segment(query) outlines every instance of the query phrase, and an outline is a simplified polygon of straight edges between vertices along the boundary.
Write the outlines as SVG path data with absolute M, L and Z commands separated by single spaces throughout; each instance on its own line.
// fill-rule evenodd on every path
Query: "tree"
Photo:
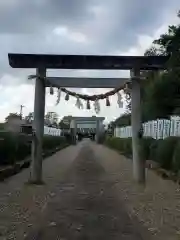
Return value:
M 144 71 L 140 74 L 146 77 L 147 80 L 141 80 L 141 89 L 142 111 L 142 115 L 143 121 L 153 120 L 157 118 L 169 118 L 169 116 L 175 114 L 180 115 L 180 24 L 176 26 L 174 25 L 169 26 L 167 33 L 162 34 L 159 38 L 153 41 L 152 46 L 143 54 L 146 56 L 151 56 L 164 55 L 169 56 L 169 60 L 166 66 L 168 70 L 164 71 L 160 71 L 156 72 L 152 71 Z M 130 123 L 130 116 L 125 115 L 118 118 L 115 122 L 118 126 L 129 125 Z M 127 109 L 131 113 L 131 103 L 129 103 Z M 180 18 L 180 11 L 177 16 Z
M 131 114 L 130 113 L 126 113 L 122 115 L 113 122 L 110 124 L 113 126 L 123 127 L 126 126 L 131 125 Z
M 178 42 L 176 42 L 178 33 L 180 26 L 180 25 L 176 26 L 172 25 L 168 27 L 168 33 L 162 34 L 159 39 L 154 40 L 153 44 L 159 45 L 161 52 L 162 50 L 163 55 L 171 55 L 174 51 Z
M 5 124 L 4 123 L 0 123 L 0 130 L 4 130 L 5 126 Z
M 70 128 L 70 124 L 66 124 L 62 121 L 64 120 L 61 120 L 58 125 L 59 125 L 59 128 L 62 129 L 69 129 Z
M 29 112 L 29 113 L 25 118 L 25 119 L 28 123 L 32 123 L 32 122 L 34 118 L 34 113 L 33 112 Z
M 15 117 L 13 118 L 17 118 L 21 119 L 21 116 L 17 113 L 9 113 L 9 115 L 5 118 L 5 122 L 8 122 L 9 119 Z
M 144 113 L 147 119 L 152 119 L 160 117 L 167 118 L 173 114 L 180 114 L 180 107 L 179 109 L 180 103 L 180 25 L 175 26 L 171 25 L 168 29 L 167 33 L 161 35 L 159 39 L 154 40 L 153 44 L 156 44 L 164 55 L 170 55 L 169 60 L 167 64 L 167 68 L 168 70 L 159 76 L 156 77 L 155 81 L 149 83 L 148 88 L 147 86 L 145 91 L 144 108 Z M 177 16 L 180 17 L 180 14 Z
M 51 125 L 55 126 L 58 126 L 58 119 L 59 117 L 57 113 L 55 112 L 47 112 L 47 114 L 45 116 L 45 124 L 49 126 L 53 126 Z
M 163 51 L 159 48 L 157 48 L 157 46 L 153 44 L 150 48 L 145 51 L 144 55 L 147 56 L 156 56 L 163 55 Z

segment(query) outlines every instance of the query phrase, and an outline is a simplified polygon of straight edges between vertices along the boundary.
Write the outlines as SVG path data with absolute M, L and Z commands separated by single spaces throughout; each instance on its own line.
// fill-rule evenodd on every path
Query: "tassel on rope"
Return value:
M 123 104 L 122 97 L 120 93 L 121 92 L 117 92 L 118 100 L 117 98 L 117 103 L 119 107 L 119 108 L 123 108 Z
M 110 106 L 110 104 L 109 97 L 106 97 L 106 106 Z
M 36 78 L 36 75 L 29 75 L 28 78 L 28 80 L 31 80 Z
M 94 103 L 94 108 L 97 115 L 100 111 L 100 107 L 99 100 L 97 98 Z
M 131 82 L 127 82 L 125 86 L 124 90 L 126 101 L 129 101 L 131 98 L 131 91 L 132 85 L 131 87 Z
M 80 108 L 83 109 L 84 108 L 83 105 L 82 101 L 79 99 L 80 101 Z
M 65 101 L 69 101 L 69 94 L 67 93 L 65 97 Z
M 77 96 L 77 100 L 75 105 L 80 109 L 83 109 L 83 105 L 79 97 L 80 96 Z
M 56 104 L 57 106 L 59 104 L 61 96 L 61 88 L 58 88 L 58 92 Z
M 87 109 L 91 109 L 90 102 L 91 101 L 87 100 Z
M 124 92 L 125 94 L 129 92 L 128 83 L 125 84 Z
M 80 104 L 81 106 L 79 97 L 77 97 L 76 104 L 75 103 L 76 107 L 78 107 L 80 110 Z
M 54 90 L 52 86 L 50 88 L 50 95 L 53 95 L 54 94 Z
M 132 82 L 127 82 L 125 85 L 124 92 L 125 94 L 129 94 L 130 96 L 131 90 L 131 86 L 132 88 L 131 83 Z

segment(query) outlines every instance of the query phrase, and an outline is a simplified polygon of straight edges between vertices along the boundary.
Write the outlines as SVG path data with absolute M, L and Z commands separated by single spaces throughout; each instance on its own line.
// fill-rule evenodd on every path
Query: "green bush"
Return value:
M 152 148 L 155 144 L 157 140 L 154 139 L 150 137 L 143 137 L 145 138 L 141 138 L 143 139 L 139 141 L 142 141 L 142 150 L 143 158 L 146 160 L 151 160 L 154 159 L 150 157 L 152 157 L 151 154 Z
M 31 143 L 27 137 L 22 135 L 15 134 L 8 132 L 0 132 L 0 165 L 13 165 L 16 161 L 20 161 L 25 159 L 28 155 L 29 157 L 31 153 Z M 45 152 L 49 150 L 52 150 L 56 148 L 61 146 L 63 147 L 68 144 L 67 140 L 65 137 L 53 136 L 44 136 L 43 141 L 43 151 Z
M 31 151 L 31 144 L 28 140 L 26 136 L 18 135 L 16 137 L 15 154 L 14 152 L 15 160 L 15 161 L 19 161 L 23 160 L 28 156 L 30 155 Z
M 149 147 L 149 152 L 150 150 L 149 155 L 149 160 L 157 161 L 156 160 L 156 153 L 158 145 L 160 141 L 163 141 L 163 139 L 157 140 L 154 139 L 154 142 L 153 140 Z
M 0 164 L 4 165 L 9 164 L 13 164 L 15 159 L 14 157 L 16 148 L 16 139 L 15 135 L 14 135 L 10 133 L 5 132 L 1 132 L 0 135 Z
M 145 137 L 140 140 L 140 146 L 142 151 L 141 154 L 143 155 L 143 159 L 148 160 L 152 160 L 158 162 L 162 168 L 176 172 L 180 171 L 180 138 L 178 137 L 169 137 L 165 139 L 161 139 L 157 140 L 149 137 Z M 106 138 L 105 144 L 109 147 L 119 151 L 121 153 L 128 156 L 133 154 L 132 153 L 132 138 L 123 138 L 110 137 Z
M 132 155 L 132 138 L 124 138 L 123 140 L 122 147 L 123 145 L 122 153 L 126 154 L 127 155 Z
M 53 136 L 44 136 L 43 141 L 43 149 L 46 150 L 44 149 L 48 149 L 50 150 L 62 145 L 65 145 L 66 143 L 66 139 L 65 137 Z
M 122 151 L 123 147 L 123 142 L 121 138 L 112 137 L 108 136 L 106 139 L 105 144 L 113 149 L 115 149 L 121 151 Z
M 169 137 L 165 139 L 164 140 L 158 141 L 157 147 L 155 151 L 155 160 L 159 163 L 161 167 L 168 170 L 172 169 L 172 165 L 173 155 L 176 145 L 179 139 L 178 137 Z
M 132 154 L 132 147 L 131 138 L 122 138 L 112 137 L 108 137 L 105 142 L 106 145 L 125 154 Z
M 173 157 L 172 162 L 172 170 L 176 173 L 178 173 L 180 170 L 180 140 L 179 140 L 176 145 L 174 149 Z
M 132 138 L 120 138 L 110 137 L 106 139 L 106 145 L 121 152 L 121 153 L 130 156 L 128 155 L 132 155 Z M 150 157 L 150 145 L 157 140 L 154 139 L 149 137 L 145 137 L 147 138 L 142 138 L 140 144 L 142 147 L 142 152 L 144 159 L 149 159 Z

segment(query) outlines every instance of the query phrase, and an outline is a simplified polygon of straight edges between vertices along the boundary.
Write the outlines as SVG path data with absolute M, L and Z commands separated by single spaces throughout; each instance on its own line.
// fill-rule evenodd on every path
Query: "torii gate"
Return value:
M 139 145 L 141 125 L 141 112 L 140 89 L 140 70 L 155 70 L 166 69 L 165 65 L 169 57 L 167 56 L 107 56 L 85 55 L 65 55 L 31 54 L 22 54 L 11 53 L 7 55 L 9 58 L 9 63 L 12 68 L 36 68 L 36 74 L 41 77 L 36 79 L 35 90 L 34 113 L 34 126 L 37 141 L 33 142 L 34 151 L 32 151 L 32 172 L 30 181 L 34 183 L 40 183 L 42 180 L 42 142 L 44 127 L 45 97 L 46 82 L 41 79 L 46 76 L 46 69 L 84 69 L 117 70 L 130 70 L 133 72 L 131 89 L 132 107 L 131 117 L 132 127 L 133 164 L 133 173 L 134 179 L 138 182 L 145 183 L 145 164 L 140 155 L 140 147 Z M 118 78 L 60 78 L 47 78 L 50 83 L 51 81 L 51 86 L 62 87 L 108 88 L 115 88 L 125 84 L 125 82 L 130 79 Z

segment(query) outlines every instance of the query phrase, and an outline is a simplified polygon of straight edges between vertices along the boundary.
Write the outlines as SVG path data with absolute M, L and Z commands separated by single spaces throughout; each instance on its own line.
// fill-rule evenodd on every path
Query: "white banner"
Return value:
M 180 136 L 180 120 L 178 117 L 174 117 L 170 119 L 172 120 L 164 119 L 159 119 L 147 122 L 143 124 L 143 126 L 144 136 L 149 137 L 151 137 L 157 139 L 163 139 L 170 136 Z M 116 128 L 115 128 L 114 132 L 114 136 L 117 137 L 125 138 L 133 136 L 132 135 L 132 127 L 130 126 L 126 126 L 128 127 Z
M 59 136 L 61 136 L 61 129 L 58 129 L 50 127 L 44 126 L 44 135 Z

